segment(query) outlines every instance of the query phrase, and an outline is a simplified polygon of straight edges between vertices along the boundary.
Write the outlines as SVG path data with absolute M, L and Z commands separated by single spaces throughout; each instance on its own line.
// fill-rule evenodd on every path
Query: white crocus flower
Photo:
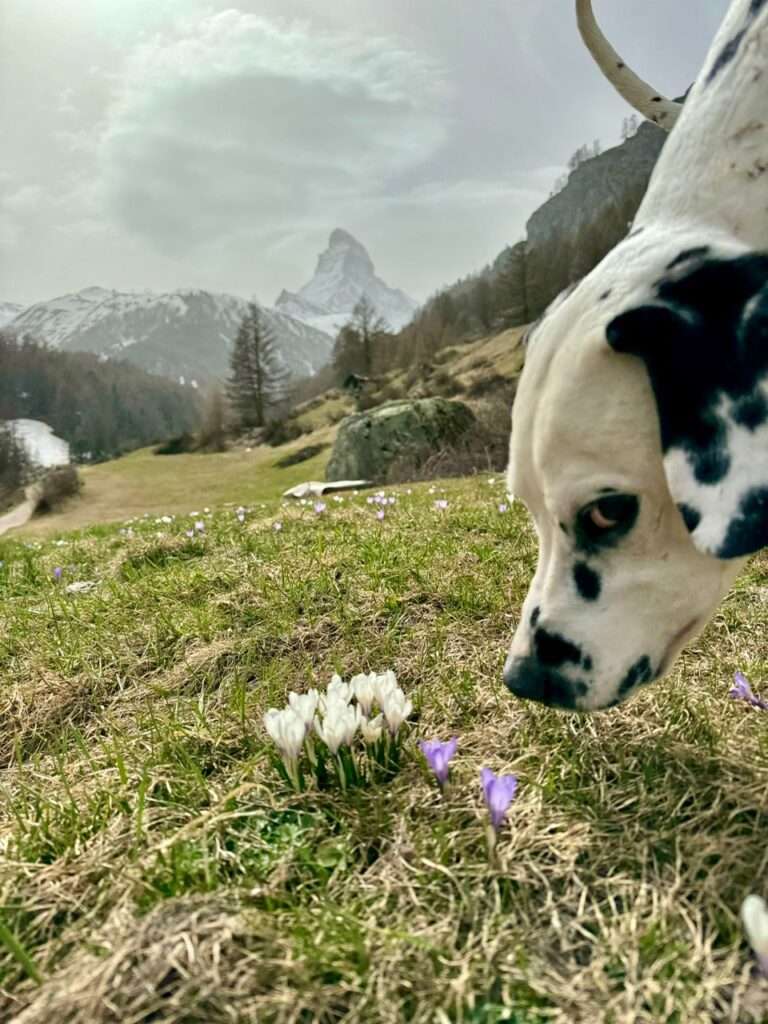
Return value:
M 336 702 L 342 702 L 347 705 L 353 696 L 353 692 L 350 684 L 344 682 L 338 674 L 334 674 L 328 686 L 325 694 L 320 695 L 319 700 L 320 707 L 324 712 L 329 705 Z
M 762 897 L 755 895 L 749 895 L 744 900 L 741 909 L 742 921 L 750 944 L 755 953 L 759 971 L 768 978 L 768 905 Z
M 368 717 L 371 713 L 372 705 L 375 698 L 375 685 L 377 677 L 375 673 L 371 672 L 370 674 L 361 673 L 353 677 L 350 682 L 350 686 L 364 715 Z
M 315 717 L 315 729 L 332 754 L 336 754 L 342 745 L 348 745 L 354 737 L 359 720 L 359 709 L 338 702 L 331 705 L 321 721 L 319 717 Z
M 311 730 L 319 701 L 319 694 L 316 688 L 312 688 L 307 693 L 301 694 L 294 692 L 289 693 L 289 704 L 291 709 L 303 720 L 306 733 Z
M 364 743 L 373 744 L 379 740 L 383 730 L 383 715 L 379 714 L 374 718 L 370 719 L 363 717 L 360 724 L 360 728 Z
M 387 697 L 393 690 L 397 689 L 397 683 L 395 673 L 389 669 L 386 673 L 378 674 L 372 682 L 374 697 L 379 706 L 382 707 Z
M 406 698 L 403 691 L 398 687 L 385 694 L 381 707 L 393 738 L 403 721 L 410 715 L 413 709 L 412 701 Z
M 285 758 L 289 760 L 294 760 L 298 758 L 303 746 L 305 735 L 305 725 L 303 719 L 290 707 L 280 711 L 273 708 L 268 710 L 264 717 L 264 724 L 267 731 L 278 747 Z

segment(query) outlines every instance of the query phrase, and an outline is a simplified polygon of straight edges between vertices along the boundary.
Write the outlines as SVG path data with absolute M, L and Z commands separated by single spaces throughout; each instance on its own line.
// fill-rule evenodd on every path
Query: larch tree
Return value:
M 271 410 L 285 395 L 288 372 L 281 366 L 274 338 L 263 322 L 257 305 L 251 301 L 238 331 L 230 358 L 230 375 L 227 381 L 227 395 L 242 427 L 264 427 Z

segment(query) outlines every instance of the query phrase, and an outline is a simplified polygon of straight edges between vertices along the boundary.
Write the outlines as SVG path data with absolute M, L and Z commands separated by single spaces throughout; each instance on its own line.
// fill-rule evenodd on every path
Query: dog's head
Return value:
M 530 335 L 527 357 L 514 405 L 508 483 L 510 491 L 526 502 L 539 538 L 539 562 L 505 668 L 505 681 L 514 693 L 555 706 L 585 710 L 611 707 L 666 671 L 684 644 L 704 627 L 747 555 L 768 543 L 768 254 L 714 252 L 713 247 L 639 239 L 625 241 L 570 293 L 556 300 Z

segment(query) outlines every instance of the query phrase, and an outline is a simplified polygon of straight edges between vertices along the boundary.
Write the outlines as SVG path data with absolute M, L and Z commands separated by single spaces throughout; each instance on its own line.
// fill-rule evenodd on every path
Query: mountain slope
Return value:
M 356 303 L 364 294 L 393 331 L 398 330 L 410 321 L 417 308 L 417 303 L 403 292 L 390 287 L 376 275 L 374 265 L 365 247 L 346 231 L 337 228 L 331 233 L 327 249 L 320 254 L 313 278 L 295 293 L 282 291 L 275 304 L 275 309 L 320 329 L 335 333 L 341 325 L 349 321 Z
M 0 329 L 10 322 L 20 314 L 24 308 L 21 304 L 0 301 Z
M 93 352 L 106 357 L 121 357 L 152 372 L 183 382 L 203 383 L 213 378 L 227 376 L 230 347 L 247 307 L 247 300 L 227 294 L 215 294 L 200 290 L 181 290 L 173 293 L 119 292 L 94 287 L 30 307 L 13 320 L 11 326 L 20 334 L 28 334 L 60 350 Z M 331 346 L 330 336 L 283 313 L 262 309 L 264 323 L 274 333 L 282 364 L 294 374 L 303 375 L 315 371 L 327 361 Z

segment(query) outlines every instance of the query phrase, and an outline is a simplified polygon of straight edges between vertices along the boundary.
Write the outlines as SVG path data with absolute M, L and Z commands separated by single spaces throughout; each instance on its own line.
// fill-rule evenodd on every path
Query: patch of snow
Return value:
M 40 468 L 50 468 L 70 463 L 69 443 L 55 436 L 51 427 L 41 421 L 26 419 L 15 419 L 7 422 L 32 463 Z

